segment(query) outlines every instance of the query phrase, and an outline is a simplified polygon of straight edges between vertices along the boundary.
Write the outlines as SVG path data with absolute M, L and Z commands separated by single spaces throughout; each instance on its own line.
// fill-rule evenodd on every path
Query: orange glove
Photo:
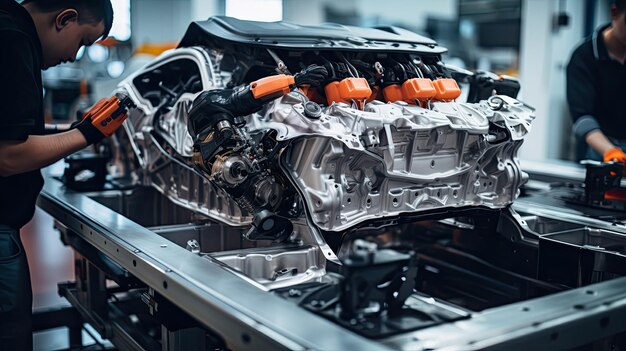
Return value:
M 82 121 L 76 126 L 82 133 L 89 144 L 98 142 L 104 138 L 112 135 L 121 125 L 128 115 L 126 105 L 118 97 L 114 96 L 108 99 L 102 99 L 97 103 L 83 116 Z
M 604 153 L 603 157 L 603 161 L 606 162 L 614 161 L 622 163 L 626 165 L 626 155 L 620 148 L 616 147 L 615 147 Z

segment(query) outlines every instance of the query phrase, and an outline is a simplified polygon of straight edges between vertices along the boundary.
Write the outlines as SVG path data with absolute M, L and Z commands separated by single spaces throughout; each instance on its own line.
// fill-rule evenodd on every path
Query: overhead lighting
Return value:
M 108 75 L 112 78 L 117 78 L 121 76 L 124 71 L 125 67 L 125 63 L 122 61 L 112 61 L 108 63 L 107 67 L 107 71 Z
M 112 37 L 120 41 L 125 41 L 129 39 L 131 35 L 131 31 L 130 0 L 111 0 L 112 5 L 114 13 L 114 20 L 108 37 Z
M 103 62 L 108 59 L 109 55 L 109 50 L 108 48 L 101 45 L 95 44 L 89 47 L 88 46 L 87 53 L 89 58 L 92 62 L 99 63 Z
M 283 18 L 283 0 L 226 0 L 225 12 L 226 16 L 234 17 L 242 20 L 263 21 L 268 22 L 281 21 Z

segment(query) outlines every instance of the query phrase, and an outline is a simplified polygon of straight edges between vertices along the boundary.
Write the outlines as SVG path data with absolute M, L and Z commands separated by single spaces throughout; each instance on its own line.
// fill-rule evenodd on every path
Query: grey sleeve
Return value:
M 586 115 L 578 117 L 574 123 L 572 128 L 574 133 L 576 137 L 584 139 L 587 134 L 595 130 L 599 130 L 600 126 L 596 118 L 591 115 Z
M 591 67 L 593 57 L 587 57 L 584 53 L 583 48 L 579 47 L 572 55 L 566 70 L 566 77 L 567 101 L 573 121 L 573 131 L 576 136 L 583 139 L 588 133 L 594 130 L 600 129 L 599 123 L 594 115 L 594 107 L 596 91 L 595 84 Z

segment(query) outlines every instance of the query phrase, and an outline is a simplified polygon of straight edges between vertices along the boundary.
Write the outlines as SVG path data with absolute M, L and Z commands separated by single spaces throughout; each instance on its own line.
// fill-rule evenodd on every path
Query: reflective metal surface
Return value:
M 48 177 L 38 204 L 67 227 L 132 274 L 174 303 L 206 327 L 222 335 L 232 348 L 256 350 L 261 349 L 382 349 L 387 348 L 409 350 L 535 349 L 544 350 L 563 349 L 622 331 L 626 323 L 626 278 L 620 278 L 560 293 L 469 314 L 468 319 L 390 337 L 375 341 L 364 339 L 269 292 L 266 287 L 242 276 L 241 272 L 280 283 L 282 268 L 308 262 L 307 266 L 297 267 L 299 272 L 315 265 L 315 248 L 292 249 L 296 261 L 289 257 L 289 247 L 273 253 L 271 249 L 258 248 L 243 250 L 244 255 L 216 253 L 214 257 L 193 253 L 114 212 L 83 194 L 75 193 L 64 188 L 60 182 Z M 542 218 L 524 216 L 530 227 L 541 228 L 540 223 L 549 224 Z M 429 303 L 441 304 L 432 298 L 414 296 L 406 303 Z M 545 231 L 558 230 L 559 226 L 550 224 Z M 168 233 L 167 227 L 157 227 L 154 231 Z M 239 268 L 240 273 L 231 270 L 225 263 Z M 265 260 L 271 264 L 254 265 L 259 260 Z M 453 306 L 445 303 L 444 308 L 454 310 Z M 272 255 L 269 262 L 264 254 Z
M 208 47 L 178 48 L 157 58 L 154 62 L 119 84 L 132 98 L 139 108 L 131 112 L 126 128 L 115 151 L 120 169 L 143 185 L 153 186 L 177 204 L 230 225 L 246 226 L 251 220 L 250 199 L 234 201 L 225 190 L 246 180 L 242 175 L 231 176 L 233 166 L 247 174 L 265 172 L 288 178 L 302 198 L 307 213 L 293 218 L 311 218 L 311 224 L 325 231 L 343 232 L 367 221 L 440 208 L 455 208 L 469 206 L 505 207 L 512 202 L 527 177 L 520 169 L 517 152 L 535 117 L 532 108 L 508 96 L 494 96 L 478 103 L 430 102 L 424 107 L 403 102 L 385 103 L 375 99 L 364 104 L 363 108 L 342 103 L 320 106 L 313 102 L 301 91 L 297 90 L 268 104 L 262 111 L 244 117 L 240 127 L 230 126 L 238 142 L 229 154 L 216 158 L 209 173 L 195 170 L 191 158 L 192 139 L 187 132 L 187 114 L 193 100 L 200 91 L 223 88 L 221 77 L 228 73 L 217 69 L 222 56 Z M 254 200 L 275 209 L 285 190 L 273 177 L 265 176 L 265 183 L 256 184 Z M 180 76 L 177 93 L 157 104 L 152 96 L 159 94 L 163 82 L 175 74 Z M 265 153 L 281 153 L 282 162 L 268 159 L 269 165 L 263 162 Z M 275 138 L 277 150 L 268 151 L 263 141 Z M 310 105 L 318 106 L 314 117 L 304 107 Z
M 492 309 L 473 314 L 470 320 L 456 322 L 388 339 L 383 343 L 397 350 L 476 350 L 488 348 L 490 350 L 561 350 L 580 345 L 580 339 L 595 340 L 623 330 L 626 323 L 626 276 L 614 280 L 541 298 Z
M 328 321 L 297 308 L 292 304 L 247 282 L 218 262 L 191 253 L 89 198 L 83 194 L 67 191 L 59 181 L 48 177 L 40 197 L 39 206 L 106 255 L 207 327 L 224 336 L 233 348 L 242 350 L 279 349 L 385 349 L 382 346 L 350 333 Z
M 318 247 L 307 246 L 303 247 L 282 247 L 277 247 L 220 252 L 210 256 L 242 273 L 270 289 L 275 289 L 318 280 L 327 272 L 323 269 L 323 256 Z

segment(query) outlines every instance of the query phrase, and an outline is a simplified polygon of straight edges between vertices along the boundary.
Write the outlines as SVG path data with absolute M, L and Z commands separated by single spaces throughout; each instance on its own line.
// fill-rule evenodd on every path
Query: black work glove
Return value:
M 295 82 L 297 86 L 308 85 L 315 86 L 319 86 L 328 79 L 328 73 L 327 69 L 323 66 L 312 64 L 294 75 Z
M 126 109 L 119 107 L 119 101 L 117 98 L 103 99 L 97 102 L 84 116 L 82 120 L 77 124 L 72 125 L 81 132 L 85 138 L 88 144 L 96 143 L 107 137 L 111 136 L 122 124 L 128 116 Z
M 194 140 L 202 139 L 201 135 L 206 136 L 206 132 L 212 128 L 221 120 L 226 120 L 234 124 L 235 108 L 232 97 L 235 91 L 231 89 L 217 89 L 203 92 L 196 97 L 188 114 L 188 121 L 187 125 L 188 131 Z

